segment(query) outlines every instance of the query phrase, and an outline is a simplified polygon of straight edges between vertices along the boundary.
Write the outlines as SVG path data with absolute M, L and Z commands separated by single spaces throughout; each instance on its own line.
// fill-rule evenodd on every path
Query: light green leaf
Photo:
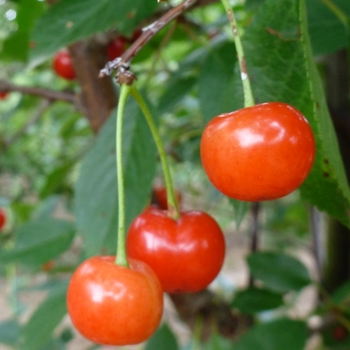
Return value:
M 7 263 L 13 261 L 19 261 L 24 264 L 37 266 L 57 257 L 69 247 L 73 239 L 75 231 L 75 227 L 73 223 L 65 221 L 49 218 L 29 222 L 19 227 L 15 234 L 15 243 L 13 248 L 7 251 L 3 249 L 0 254 L 0 263 Z
M 49 341 L 53 331 L 67 312 L 66 303 L 67 282 L 62 282 L 57 288 L 53 289 L 47 298 L 38 307 L 28 321 L 22 328 L 20 341 L 21 345 L 21 349 L 32 350 L 37 350 L 44 346 Z

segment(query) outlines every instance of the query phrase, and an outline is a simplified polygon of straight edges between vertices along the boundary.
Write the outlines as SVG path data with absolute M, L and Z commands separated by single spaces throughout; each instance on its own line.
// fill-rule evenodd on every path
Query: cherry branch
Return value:
M 131 81 L 135 79 L 134 75 L 129 71 L 131 61 L 142 48 L 144 46 L 163 28 L 169 23 L 173 20 L 178 17 L 183 13 L 189 8 L 197 2 L 197 0 L 184 0 L 184 2 L 177 6 L 172 8 L 157 20 L 150 25 L 144 28 L 139 38 L 135 40 L 131 46 L 119 57 L 114 60 L 107 63 L 103 69 L 101 69 L 99 76 L 102 77 L 111 75 L 114 70 L 118 71 L 117 72 L 117 77 L 120 75 L 125 75 L 127 79 L 131 79 Z
M 48 100 L 53 101 L 59 100 L 64 101 L 71 103 L 76 103 L 76 95 L 71 92 L 65 92 L 52 90 L 41 88 L 34 87 L 18 86 L 6 81 L 0 80 L 0 92 L 8 92 L 13 91 L 40 97 L 44 98 Z

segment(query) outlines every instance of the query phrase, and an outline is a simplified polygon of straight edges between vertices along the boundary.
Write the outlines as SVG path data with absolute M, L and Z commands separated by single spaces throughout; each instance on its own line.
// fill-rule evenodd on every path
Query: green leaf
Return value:
M 311 280 L 307 269 L 300 261 L 291 256 L 280 253 L 266 252 L 258 252 L 250 254 L 247 258 L 247 262 L 250 270 L 254 278 L 262 281 L 265 285 L 267 287 L 276 291 L 281 292 L 298 291 L 310 284 Z
M 115 253 L 116 245 L 118 211 L 117 206 L 116 162 L 115 157 L 115 117 L 108 120 L 100 132 L 94 145 L 89 151 L 84 158 L 79 177 L 76 183 L 75 198 L 75 210 L 78 229 L 80 233 L 84 238 L 84 249 L 88 256 L 100 253 L 103 247 L 110 253 Z M 156 169 L 156 150 L 147 124 L 135 101 L 130 99 L 126 105 L 123 135 L 123 147 L 124 181 L 126 197 L 126 227 L 128 227 L 135 216 L 139 214 L 146 205 L 150 197 L 152 184 Z
M 193 88 L 197 80 L 193 77 L 189 76 L 186 76 L 174 79 L 173 79 L 168 82 L 167 87 L 160 99 L 158 107 L 160 114 L 168 112 L 174 109 L 178 103 L 182 101 L 189 93 Z
M 209 53 L 202 65 L 198 81 L 200 107 L 205 123 L 209 122 L 214 117 L 219 114 L 230 111 L 223 109 L 223 100 L 224 96 L 221 88 L 215 88 L 218 87 L 228 85 L 234 73 L 233 67 L 236 61 L 236 56 L 234 44 L 231 42 L 225 42 L 224 44 Z
M 31 54 L 31 58 L 36 59 L 49 56 L 55 52 L 60 48 L 79 40 L 114 27 L 126 35 L 130 35 L 135 27 L 141 22 L 141 20 L 146 18 L 155 10 L 158 5 L 156 1 L 132 0 L 101 0 L 97 1 L 93 0 L 61 0 L 50 7 L 46 13 L 37 21 L 32 34 L 32 40 L 35 44 Z
M 244 334 L 234 346 L 234 350 L 250 350 L 254 349 L 265 350 L 304 350 L 306 345 L 307 337 L 307 326 L 305 322 L 286 319 L 282 319 L 266 323 L 260 324 L 253 327 Z
M 333 12 L 326 6 L 325 2 L 317 0 L 307 0 L 308 27 L 314 54 L 317 55 L 329 54 L 347 46 L 347 28 Z M 348 19 L 350 18 L 350 2 L 347 0 L 332 0 L 332 3 L 339 8 Z
M 0 255 L 0 263 L 6 263 L 14 261 L 19 261 L 24 264 L 37 266 L 57 257 L 69 247 L 73 239 L 74 235 L 75 227 L 73 223 L 55 219 L 47 218 L 30 222 L 23 225 L 15 232 L 15 243 L 13 248 L 7 251 L 3 249 Z
M 146 345 L 145 350 L 178 350 L 179 348 L 176 338 L 174 334 L 168 326 L 167 324 L 163 323 L 159 329 L 156 332 L 148 341 Z
M 301 187 L 301 194 L 303 198 L 309 201 L 319 209 L 326 212 L 339 220 L 345 225 L 349 226 L 350 191 L 347 182 L 334 130 L 327 107 L 322 84 L 314 62 L 308 35 L 304 1 L 298 0 L 267 0 L 260 7 L 257 14 L 245 33 L 243 38 L 248 70 L 251 78 L 254 95 L 257 103 L 269 101 L 279 101 L 288 103 L 299 109 L 310 122 L 315 135 L 317 151 L 315 162 L 310 175 Z M 237 96 L 241 92 L 241 86 L 236 85 Z
M 257 313 L 268 310 L 276 309 L 284 304 L 283 297 L 281 294 L 265 289 L 252 287 L 245 290 L 240 291 L 236 293 L 233 301 L 232 306 L 238 309 L 243 313 L 248 314 L 252 314 Z
M 66 294 L 68 283 L 64 282 L 52 291 L 51 292 L 44 302 L 40 304 L 28 321 L 22 328 L 20 341 L 22 349 L 31 350 L 37 350 L 44 346 L 48 342 L 51 337 L 52 333 L 67 312 L 66 303 Z
M 237 230 L 238 229 L 244 218 L 249 210 L 251 204 L 250 202 L 246 202 L 235 200 L 231 198 L 230 197 L 229 201 L 232 206 L 234 210 L 235 220 Z
M 349 281 L 347 282 L 346 282 L 340 286 L 332 293 L 331 298 L 334 304 L 338 305 L 341 304 L 349 304 L 350 300 L 350 281 Z
M 232 350 L 232 343 L 229 339 L 225 338 L 219 334 L 217 333 L 216 333 L 212 335 L 208 342 L 204 343 L 204 350 Z
M 42 14 L 44 10 L 44 6 L 43 2 L 39 2 L 36 0 L 21 0 L 18 7 L 17 13 L 16 20 L 18 27 L 16 31 L 12 34 L 4 41 L 2 50 L 1 54 L 1 58 L 11 60 L 26 61 L 28 57 L 28 53 L 30 46 L 30 33 L 34 24 L 38 17 Z
M 19 337 L 20 331 L 20 326 L 18 322 L 14 320 L 7 320 L 5 321 L 0 323 L 0 343 L 1 343 L 14 346 L 17 342 Z

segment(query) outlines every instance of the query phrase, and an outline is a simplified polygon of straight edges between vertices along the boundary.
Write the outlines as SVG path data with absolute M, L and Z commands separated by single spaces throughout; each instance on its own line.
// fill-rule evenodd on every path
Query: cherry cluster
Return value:
M 76 77 L 75 69 L 74 68 L 72 58 L 70 54 L 67 49 L 62 49 L 55 54 L 53 60 L 52 65 L 53 69 L 57 75 L 67 80 L 74 80 Z M 122 55 L 129 44 L 136 40 L 141 34 L 141 29 L 136 29 L 130 39 L 124 36 L 120 36 L 115 39 L 108 44 L 107 49 L 107 58 L 111 61 L 118 57 Z

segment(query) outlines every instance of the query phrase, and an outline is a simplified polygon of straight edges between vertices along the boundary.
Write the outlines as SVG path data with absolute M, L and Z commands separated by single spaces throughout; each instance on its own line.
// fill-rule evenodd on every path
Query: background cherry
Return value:
M 83 262 L 74 273 L 69 285 L 67 295 L 67 306 L 72 322 L 82 335 L 96 343 L 110 345 L 123 345 L 140 343 L 150 337 L 155 331 L 160 323 L 163 307 L 163 293 L 158 279 L 152 270 L 143 262 L 131 259 L 129 261 L 130 268 L 115 264 L 115 256 L 95 256 Z
M 109 44 L 107 48 L 107 52 L 109 60 L 111 61 L 118 57 L 120 57 L 123 53 L 125 49 L 126 43 L 125 45 L 125 41 L 123 38 L 119 37 Z
M 8 95 L 8 92 L 0 92 L 0 99 L 6 99 Z
M 166 188 L 163 186 L 154 186 L 153 191 L 155 198 L 156 201 L 160 208 L 161 209 L 167 210 L 168 208 L 167 197 Z M 181 206 L 181 204 L 182 196 L 180 192 L 175 190 L 175 195 L 178 205 Z
M 258 201 L 275 199 L 285 196 L 300 186 L 308 175 L 312 167 L 315 155 L 315 142 L 312 130 L 305 117 L 296 109 L 288 104 L 276 102 L 270 102 L 243 109 L 230 113 L 217 116 L 210 121 L 203 132 L 200 149 L 202 163 L 207 176 L 216 188 L 227 196 L 244 201 Z
M 65 79 L 70 80 L 74 80 L 76 76 L 76 74 L 73 66 L 72 59 L 70 53 L 66 50 L 65 49 L 57 52 L 54 57 L 53 62 L 53 68 L 57 75 Z
M 204 212 L 196 211 L 182 212 L 180 218 L 175 220 L 167 216 L 167 211 L 150 207 L 136 218 L 130 226 L 127 237 L 127 252 L 128 256 L 145 262 L 153 269 L 159 278 L 164 291 L 170 293 L 195 292 L 203 289 L 209 285 L 219 272 L 223 264 L 225 253 L 225 243 L 223 234 L 219 226 L 213 218 Z
M 2 208 L 0 206 L 0 231 L 2 231 L 6 224 L 6 211 Z

